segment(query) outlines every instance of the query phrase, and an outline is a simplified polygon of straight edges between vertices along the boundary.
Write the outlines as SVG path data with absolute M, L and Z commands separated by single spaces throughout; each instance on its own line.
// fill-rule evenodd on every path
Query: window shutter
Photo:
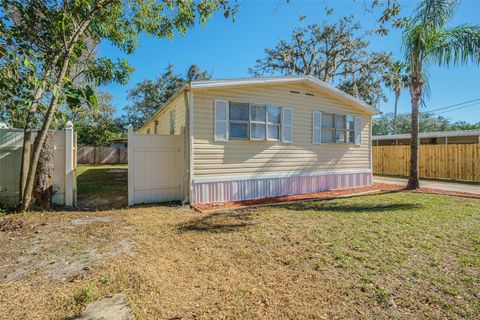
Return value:
M 282 110 L 282 142 L 287 143 L 292 143 L 293 135 L 293 111 L 291 108 L 283 107 Z
M 225 100 L 215 100 L 214 105 L 214 115 L 215 119 L 214 132 L 214 141 L 228 141 L 228 110 L 229 102 Z
M 362 118 L 360 117 L 355 117 L 355 121 L 354 125 L 355 131 L 355 145 L 361 145 L 361 140 L 362 122 Z
M 321 143 L 322 123 L 322 115 L 321 111 L 313 111 L 312 120 L 312 144 L 319 144 Z

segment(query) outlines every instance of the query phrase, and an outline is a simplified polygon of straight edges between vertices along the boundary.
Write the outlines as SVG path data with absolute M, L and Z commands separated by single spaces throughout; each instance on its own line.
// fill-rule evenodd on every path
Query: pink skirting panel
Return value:
M 303 194 L 326 191 L 336 189 L 341 189 L 370 186 L 372 183 L 372 172 L 356 172 L 354 173 L 333 173 L 314 175 L 303 175 L 287 177 L 278 177 L 241 180 L 237 179 L 230 181 L 222 179 L 222 181 L 194 182 L 193 187 L 193 195 L 192 204 L 209 203 L 214 203 L 230 201 L 236 201 L 256 199 L 279 196 Z

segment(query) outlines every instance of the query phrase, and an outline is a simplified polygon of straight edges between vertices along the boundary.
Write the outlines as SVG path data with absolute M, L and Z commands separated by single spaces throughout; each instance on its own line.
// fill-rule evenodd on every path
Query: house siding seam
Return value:
M 239 201 L 289 195 L 305 194 L 337 189 L 344 189 L 371 186 L 372 182 L 372 174 L 370 170 L 365 170 L 365 172 L 343 173 L 339 172 L 305 176 L 303 175 L 277 178 L 268 178 L 210 182 L 193 182 L 193 191 L 192 204 L 213 203 L 219 203 L 229 201 Z

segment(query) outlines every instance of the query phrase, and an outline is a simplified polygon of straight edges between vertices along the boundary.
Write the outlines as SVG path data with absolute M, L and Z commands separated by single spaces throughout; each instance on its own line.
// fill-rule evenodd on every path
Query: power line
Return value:
M 439 108 L 431 110 L 427 111 L 429 112 L 432 112 L 440 110 L 448 109 L 454 107 L 466 104 L 478 101 L 480 101 L 480 98 L 476 98 L 478 99 L 475 99 L 459 103 L 451 105 L 444 107 Z
M 480 103 L 480 102 L 475 102 L 477 103 L 474 103 L 464 106 L 457 108 L 444 111 L 440 112 L 435 112 L 433 113 L 437 115 L 446 113 L 450 112 L 455 111 L 466 108 L 473 106 L 479 105 Z

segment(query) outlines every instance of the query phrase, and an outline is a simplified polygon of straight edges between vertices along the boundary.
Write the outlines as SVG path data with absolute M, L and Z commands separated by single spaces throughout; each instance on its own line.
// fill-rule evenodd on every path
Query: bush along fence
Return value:
M 45 176 L 43 180 L 47 180 L 43 186 L 51 184 L 51 192 L 53 195 L 53 203 L 63 205 L 72 206 L 76 206 L 76 135 L 74 132 L 72 122 L 67 122 L 65 130 L 51 130 L 49 133 L 53 143 L 52 152 L 49 156 L 50 162 L 53 158 L 53 165 L 45 172 Z M 18 194 L 24 131 L 23 129 L 0 129 L 0 207 L 13 207 L 19 202 Z M 32 141 L 38 133 L 34 131 Z
M 79 146 L 77 154 L 78 156 L 78 163 L 81 164 L 128 164 L 128 149 L 125 147 L 103 147 L 83 146 Z
M 419 150 L 419 171 L 420 177 L 429 178 L 470 181 L 480 182 L 480 144 L 452 144 L 450 145 L 420 145 Z M 410 160 L 410 146 L 407 145 L 403 146 L 373 146 L 373 169 L 375 174 L 383 174 L 405 176 L 409 176 Z

